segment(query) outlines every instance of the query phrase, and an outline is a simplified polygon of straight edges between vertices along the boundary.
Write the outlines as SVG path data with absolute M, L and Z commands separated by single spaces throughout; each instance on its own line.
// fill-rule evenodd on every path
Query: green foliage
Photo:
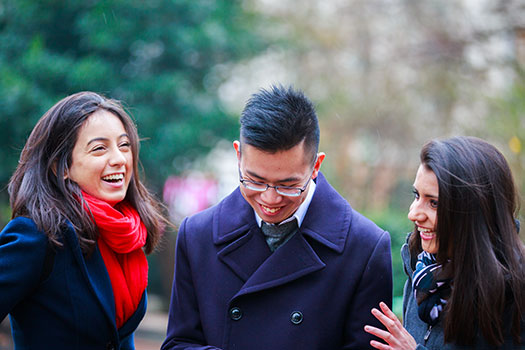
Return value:
M 4 187 L 17 164 L 19 154 L 30 131 L 40 116 L 61 98 L 78 91 L 91 90 L 124 101 L 137 123 L 140 135 L 144 138 L 141 157 L 150 184 L 159 189 L 168 174 L 180 172 L 186 161 L 209 150 L 219 138 L 234 138 L 238 129 L 237 116 L 228 115 L 221 107 L 216 91 L 225 77 L 225 65 L 259 52 L 265 44 L 259 36 L 254 35 L 252 28 L 259 17 L 247 12 L 240 1 L 138 0 L 75 1 L 55 0 L 34 1 L 30 0 L 7 0 L 0 3 L 0 137 L 3 146 L 0 155 L 0 184 Z

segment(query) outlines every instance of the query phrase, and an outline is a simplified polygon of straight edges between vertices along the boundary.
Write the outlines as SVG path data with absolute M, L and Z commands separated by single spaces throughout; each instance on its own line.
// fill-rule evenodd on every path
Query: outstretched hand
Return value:
M 387 331 L 368 325 L 365 326 L 365 331 L 378 337 L 384 340 L 388 344 L 384 344 L 375 340 L 370 341 L 371 346 L 377 349 L 384 350 L 412 350 L 416 349 L 417 345 L 416 341 L 414 339 L 402 325 L 398 318 L 395 315 L 388 307 L 385 303 L 381 302 L 379 305 L 381 310 L 374 308 L 370 311 L 387 329 Z

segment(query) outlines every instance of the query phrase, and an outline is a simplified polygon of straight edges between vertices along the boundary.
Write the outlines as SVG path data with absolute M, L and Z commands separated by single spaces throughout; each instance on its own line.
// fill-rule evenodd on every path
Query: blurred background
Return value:
M 454 1 L 358 0 L 124 0 L 78 1 L 44 0 L 0 0 L 0 223 L 2 228 L 11 217 L 6 186 L 30 131 L 42 114 L 63 97 L 82 90 L 92 90 L 123 101 L 136 121 L 142 141 L 141 156 L 147 185 L 166 203 L 174 222 L 216 203 L 238 185 L 235 154 L 231 144 L 238 136 L 238 117 L 248 97 L 259 89 L 280 83 L 302 89 L 315 102 L 321 126 L 321 150 L 328 154 L 321 170 L 338 191 L 356 208 L 392 234 L 395 310 L 400 315 L 402 287 L 405 279 L 398 251 L 412 225 L 405 216 L 412 198 L 411 185 L 417 168 L 421 145 L 431 138 L 464 135 L 478 136 L 496 145 L 510 162 L 521 195 L 525 190 L 524 156 L 525 128 L 525 0 L 458 0 Z M 172 276 L 176 232 L 167 232 L 161 249 L 150 257 L 149 311 L 137 334 L 137 350 L 158 349 L 165 333 Z M 12 349 L 8 320 L 0 325 L 0 349 Z

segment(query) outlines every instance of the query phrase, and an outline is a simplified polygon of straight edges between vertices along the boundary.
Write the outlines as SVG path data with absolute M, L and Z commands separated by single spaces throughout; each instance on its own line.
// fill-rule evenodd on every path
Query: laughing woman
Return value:
M 91 92 L 81 92 L 65 98 L 52 107 L 36 124 L 21 154 L 19 164 L 8 186 L 12 211 L 12 219 L 0 234 L 0 321 L 9 314 L 16 349 L 134 349 L 133 334 L 145 313 L 148 265 L 145 254 L 153 251 L 167 222 L 163 215 L 159 204 L 149 193 L 139 179 L 138 168 L 139 141 L 135 125 L 119 103 Z
M 430 141 L 421 149 L 420 164 L 414 183 L 415 199 L 411 205 L 408 216 L 415 226 L 401 252 L 408 279 L 405 285 L 403 305 L 403 326 L 385 304 L 380 304 L 381 311 L 373 308 L 372 313 L 384 324 L 388 332 L 367 325 L 364 330 L 384 340 L 387 344 L 372 340 L 371 345 L 378 349 L 406 350 L 415 349 L 525 349 L 525 248 L 518 235 L 519 223 L 513 219 L 517 213 L 518 200 L 511 172 L 505 159 L 496 148 L 484 141 L 471 137 L 456 137 L 451 139 Z

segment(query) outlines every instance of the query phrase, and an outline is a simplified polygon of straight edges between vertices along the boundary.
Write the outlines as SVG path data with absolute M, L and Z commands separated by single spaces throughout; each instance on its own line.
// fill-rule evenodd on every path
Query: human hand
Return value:
M 366 325 L 364 329 L 365 331 L 378 337 L 384 340 L 388 344 L 384 344 L 375 340 L 370 341 L 371 346 L 377 349 L 384 350 L 416 350 L 417 344 L 415 340 L 402 325 L 398 318 L 395 315 L 388 307 L 385 303 L 381 302 L 380 305 L 381 311 L 375 308 L 371 309 L 371 313 L 386 327 L 388 331 L 385 331 L 372 326 Z

